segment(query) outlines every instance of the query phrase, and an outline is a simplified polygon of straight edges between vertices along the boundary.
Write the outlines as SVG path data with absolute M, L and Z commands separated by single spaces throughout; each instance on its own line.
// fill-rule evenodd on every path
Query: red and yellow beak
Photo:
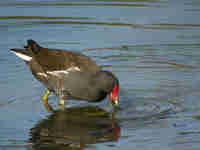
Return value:
M 111 102 L 114 106 L 118 106 L 118 96 L 116 95 L 117 96 L 113 96 L 113 93 L 110 93 L 110 97 L 109 97 Z
M 111 102 L 114 106 L 118 106 L 118 94 L 119 86 L 117 85 L 115 85 L 112 92 L 110 93 L 109 97 Z

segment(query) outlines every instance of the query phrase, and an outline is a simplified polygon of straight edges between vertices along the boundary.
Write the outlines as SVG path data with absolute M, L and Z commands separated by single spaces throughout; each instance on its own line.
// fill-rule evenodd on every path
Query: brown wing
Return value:
M 96 72 L 100 70 L 100 67 L 96 65 L 96 63 L 90 58 L 89 57 L 77 52 L 75 52 L 64 50 L 49 49 L 45 48 L 40 48 L 40 50 L 35 56 L 36 61 L 41 65 L 44 71 L 64 70 L 66 70 L 70 68 L 71 67 L 77 67 L 81 70 L 79 71 L 88 72 Z

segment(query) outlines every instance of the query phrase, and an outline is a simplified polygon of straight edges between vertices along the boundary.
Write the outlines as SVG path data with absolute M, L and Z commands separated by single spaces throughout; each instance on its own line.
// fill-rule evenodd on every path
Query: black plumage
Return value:
M 60 99 L 65 100 L 70 98 L 74 99 L 90 101 L 91 102 L 95 102 L 103 100 L 108 94 L 110 94 L 110 98 L 113 103 L 116 104 L 118 99 L 117 95 L 119 86 L 119 82 L 116 76 L 111 72 L 102 70 L 91 58 L 82 54 L 78 52 L 74 52 L 67 50 L 50 49 L 41 47 L 39 44 L 32 40 L 28 40 L 27 45 L 22 49 L 11 49 L 14 53 L 23 59 L 29 67 L 32 73 L 37 79 L 43 83 L 50 92 L 54 92 Z

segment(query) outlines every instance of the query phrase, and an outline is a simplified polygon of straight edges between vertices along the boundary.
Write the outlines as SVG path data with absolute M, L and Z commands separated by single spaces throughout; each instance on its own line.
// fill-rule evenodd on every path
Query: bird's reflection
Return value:
M 40 121 L 31 129 L 30 134 L 31 134 L 30 143 L 32 144 L 32 148 L 36 150 L 55 149 L 57 150 L 62 149 L 82 149 L 90 144 L 113 141 L 117 141 L 120 135 L 120 128 L 115 118 L 114 111 L 112 115 L 98 107 L 90 106 L 84 106 L 80 107 L 65 108 L 64 110 L 59 110 L 55 111 L 46 119 Z

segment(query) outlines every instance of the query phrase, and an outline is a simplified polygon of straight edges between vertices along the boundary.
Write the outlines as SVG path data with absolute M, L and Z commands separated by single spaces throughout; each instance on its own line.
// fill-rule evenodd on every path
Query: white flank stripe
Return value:
M 48 76 L 44 73 L 39 72 L 38 74 L 37 72 L 37 75 L 46 77 Z
M 59 70 L 61 71 L 47 71 L 47 73 L 53 75 L 57 76 L 62 73 L 65 74 L 66 74 L 70 73 L 64 70 Z
M 61 74 L 68 74 L 71 70 L 72 72 L 75 71 L 80 71 L 80 68 L 76 67 L 72 67 L 66 70 L 62 70 L 52 71 L 47 71 L 48 74 L 51 74 L 57 76 Z
M 72 67 L 68 69 L 66 70 L 68 71 L 80 71 L 80 68 L 76 67 Z
M 29 62 L 30 60 L 31 62 L 32 57 L 19 53 L 12 51 L 12 52 L 22 59 Z

